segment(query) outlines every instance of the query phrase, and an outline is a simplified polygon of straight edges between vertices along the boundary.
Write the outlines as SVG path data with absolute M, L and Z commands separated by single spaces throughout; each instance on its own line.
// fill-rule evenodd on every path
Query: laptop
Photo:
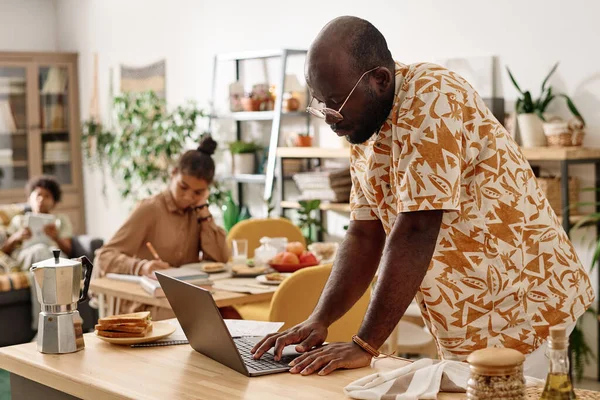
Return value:
M 258 376 L 289 371 L 288 363 L 301 354 L 293 350 L 295 346 L 287 346 L 284 350 L 280 361 L 275 361 L 273 355 L 273 349 L 263 355 L 260 360 L 255 360 L 250 351 L 262 337 L 232 337 L 229 332 L 221 315 L 209 291 L 169 276 L 156 272 L 158 280 L 190 344 L 194 350 L 246 376 Z

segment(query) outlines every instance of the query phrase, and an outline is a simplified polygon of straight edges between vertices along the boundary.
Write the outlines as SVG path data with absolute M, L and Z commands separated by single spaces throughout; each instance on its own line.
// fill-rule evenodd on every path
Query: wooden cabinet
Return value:
M 80 134 L 78 79 L 78 55 L 74 53 L 46 53 L 0 52 L 0 204 L 27 201 L 24 186 L 30 178 L 44 174 L 55 176 L 60 183 L 63 193 L 63 201 L 57 206 L 57 212 L 64 213 L 71 217 L 76 235 L 85 232 Z

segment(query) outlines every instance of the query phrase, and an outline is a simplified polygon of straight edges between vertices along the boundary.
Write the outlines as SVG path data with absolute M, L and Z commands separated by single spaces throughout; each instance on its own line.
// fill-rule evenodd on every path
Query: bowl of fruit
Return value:
M 272 268 L 281 273 L 290 272 L 294 272 L 300 269 L 314 266 L 319 264 L 317 257 L 311 252 L 307 251 L 303 244 L 299 242 L 289 242 L 286 247 L 286 251 L 276 254 L 269 262 L 269 264 Z

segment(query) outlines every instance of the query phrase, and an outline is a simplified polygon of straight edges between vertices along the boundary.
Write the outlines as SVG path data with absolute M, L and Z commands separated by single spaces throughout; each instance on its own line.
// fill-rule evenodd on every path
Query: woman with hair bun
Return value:
M 212 156 L 218 146 L 211 137 L 205 137 L 197 150 L 191 150 L 184 153 L 173 170 L 170 181 L 166 190 L 141 202 L 109 242 L 97 252 L 95 262 L 101 277 L 108 273 L 114 273 L 153 277 L 155 271 L 199 261 L 199 252 L 203 251 L 203 259 L 226 263 L 229 257 L 225 231 L 216 225 L 208 209 L 209 188 L 214 178 L 215 166 Z M 125 313 L 149 310 L 149 306 L 122 301 L 119 313 Z M 151 251 L 147 246 L 147 241 L 152 244 L 159 258 L 155 258 Z M 152 315 L 156 319 L 160 316 Z

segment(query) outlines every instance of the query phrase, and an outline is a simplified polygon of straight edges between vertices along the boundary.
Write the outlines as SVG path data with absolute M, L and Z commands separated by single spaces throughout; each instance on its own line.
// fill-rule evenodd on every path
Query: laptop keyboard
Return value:
M 280 361 L 275 361 L 273 357 L 270 353 L 265 353 L 260 360 L 255 360 L 250 352 L 256 342 L 243 337 L 233 339 L 246 366 L 258 371 L 264 371 L 276 369 L 283 367 L 288 367 L 288 363 L 292 361 L 296 356 L 283 356 Z

